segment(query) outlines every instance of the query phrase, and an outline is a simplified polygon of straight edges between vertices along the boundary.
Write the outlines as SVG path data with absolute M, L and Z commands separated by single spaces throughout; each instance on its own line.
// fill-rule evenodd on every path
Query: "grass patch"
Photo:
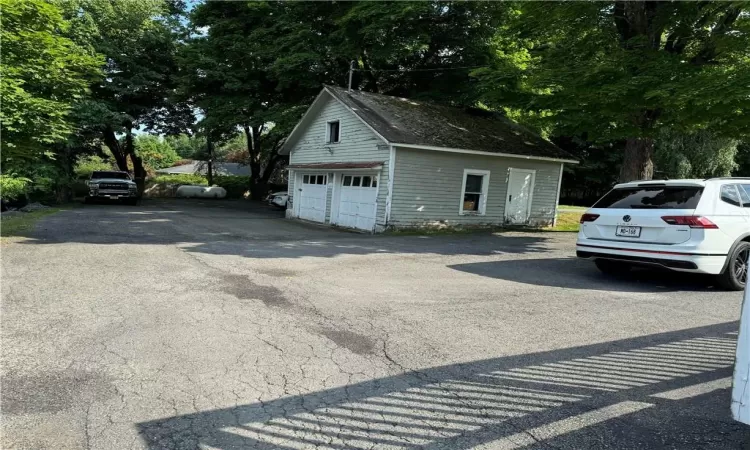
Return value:
M 557 210 L 571 210 L 582 211 L 582 212 L 590 208 L 588 207 L 579 206 L 567 205 L 559 205 Z
M 7 238 L 24 236 L 32 230 L 37 221 L 44 217 L 69 208 L 57 207 L 41 210 L 9 216 L 4 216 L 0 221 L 0 240 L 6 240 Z
M 580 219 L 582 212 L 566 212 L 562 213 L 558 213 L 556 225 L 553 227 L 545 228 L 542 230 L 547 231 L 574 232 L 578 232 L 580 225 Z

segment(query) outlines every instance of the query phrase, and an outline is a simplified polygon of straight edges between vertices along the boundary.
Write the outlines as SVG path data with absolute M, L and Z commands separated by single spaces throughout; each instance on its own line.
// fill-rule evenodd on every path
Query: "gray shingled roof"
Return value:
M 378 133 L 391 143 L 395 143 L 510 154 L 571 160 L 576 160 L 573 156 L 541 137 L 499 114 L 484 110 L 472 108 L 463 109 L 379 94 L 370 93 L 356 90 L 348 91 L 343 88 L 325 85 L 325 89 L 350 108 Z

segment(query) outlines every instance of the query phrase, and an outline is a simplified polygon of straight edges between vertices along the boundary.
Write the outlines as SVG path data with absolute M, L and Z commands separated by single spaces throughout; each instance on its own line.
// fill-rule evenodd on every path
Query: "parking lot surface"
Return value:
M 730 420 L 729 385 L 742 294 L 714 289 L 710 278 L 642 271 L 619 278 L 604 277 L 589 262 L 575 259 L 574 234 L 505 232 L 450 235 L 365 235 L 287 220 L 279 210 L 243 202 L 150 201 L 138 206 L 86 205 L 43 218 L 30 237 L 2 246 L 2 377 L 3 447 L 31 449 L 346 449 L 353 448 L 500 449 L 738 449 L 750 442 L 749 428 Z

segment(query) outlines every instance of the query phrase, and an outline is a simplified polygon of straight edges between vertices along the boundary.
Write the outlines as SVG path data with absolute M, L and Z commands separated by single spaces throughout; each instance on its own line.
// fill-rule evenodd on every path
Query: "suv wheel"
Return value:
M 750 242 L 740 242 L 734 250 L 728 256 L 729 260 L 723 273 L 718 278 L 718 283 L 723 289 L 738 291 L 744 289 L 747 282 L 750 263 Z
M 621 275 L 626 273 L 630 271 L 631 265 L 627 263 L 620 261 L 611 260 L 603 259 L 595 259 L 594 262 L 597 268 L 603 273 L 609 275 Z

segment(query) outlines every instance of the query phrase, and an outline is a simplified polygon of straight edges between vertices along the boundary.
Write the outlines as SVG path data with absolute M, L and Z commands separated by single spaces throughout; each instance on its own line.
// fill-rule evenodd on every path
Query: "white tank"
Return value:
M 178 188 L 175 195 L 179 198 L 207 198 L 222 199 L 226 197 L 226 191 L 223 187 L 216 186 L 206 187 L 208 186 L 183 185 Z

